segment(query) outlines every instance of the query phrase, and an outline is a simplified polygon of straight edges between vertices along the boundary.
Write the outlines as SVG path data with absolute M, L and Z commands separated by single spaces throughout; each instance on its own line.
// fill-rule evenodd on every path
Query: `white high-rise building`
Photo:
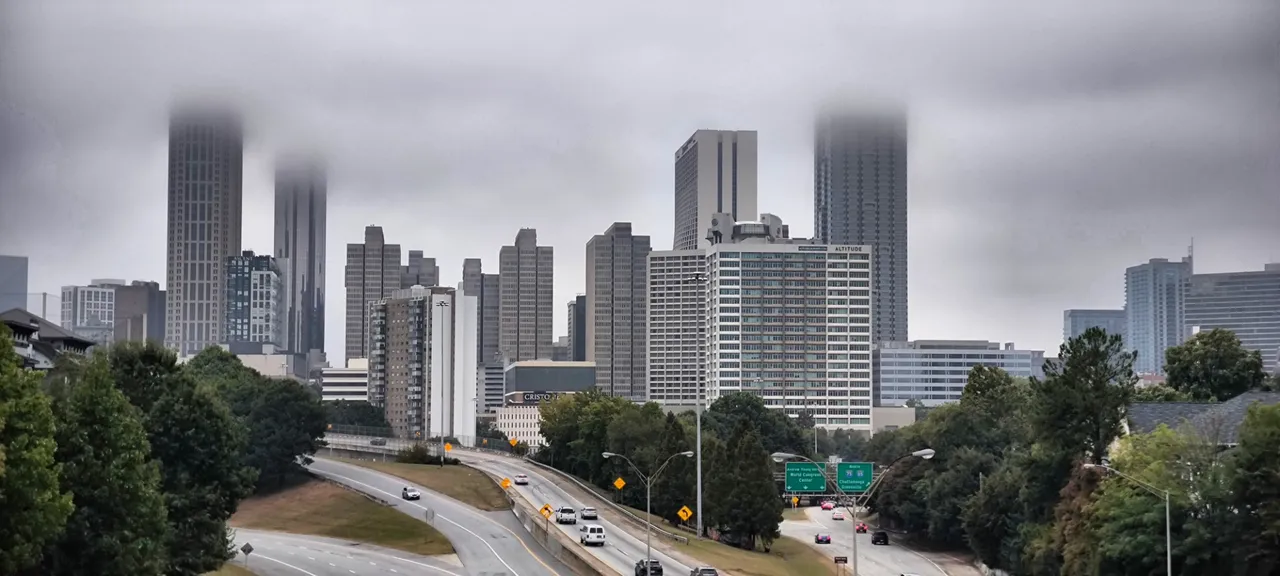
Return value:
M 61 326 L 81 337 L 92 341 L 101 346 L 113 342 L 115 313 L 115 289 L 126 285 L 125 280 L 113 279 L 95 279 L 87 286 L 62 286 L 61 291 Z
M 757 131 L 698 130 L 675 152 L 674 167 L 675 176 L 674 249 L 681 250 L 705 248 L 710 244 L 703 234 L 711 227 L 712 214 L 729 214 L 732 219 L 744 221 L 755 220 L 757 212 Z
M 462 289 L 415 286 L 394 291 L 391 296 L 371 303 L 369 329 L 369 399 L 372 404 L 383 407 L 387 419 L 398 436 L 410 438 L 454 436 L 465 444 L 474 441 L 477 398 L 476 342 L 477 336 L 477 298 L 464 294 Z
M 1162 374 L 1166 349 L 1182 344 L 1188 336 L 1185 321 L 1185 303 L 1193 268 L 1192 256 L 1187 256 L 1177 263 L 1162 258 L 1152 259 L 1147 263 L 1127 268 L 1125 275 L 1126 300 L 1125 305 L 1126 317 L 1125 344 L 1129 350 L 1138 352 L 1133 371 L 1142 374 Z
M 647 350 L 648 378 L 648 400 L 667 406 L 694 407 L 705 375 L 706 322 L 706 256 L 703 250 L 651 251 L 648 262 L 648 333 Z
M 710 403 L 729 392 L 746 391 L 760 396 L 768 407 L 783 410 L 792 417 L 808 412 L 819 427 L 871 430 L 872 384 L 871 355 L 871 248 L 867 246 L 819 245 L 807 240 L 790 239 L 787 227 L 775 215 L 763 214 L 758 222 L 733 222 L 726 213 L 713 215 L 707 252 L 707 398 Z

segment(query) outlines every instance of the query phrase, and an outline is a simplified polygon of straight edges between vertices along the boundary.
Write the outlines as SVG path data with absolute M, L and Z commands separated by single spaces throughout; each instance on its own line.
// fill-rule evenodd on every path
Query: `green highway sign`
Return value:
M 873 463 L 863 462 L 842 462 L 837 465 L 837 485 L 842 492 L 866 492 L 871 486 L 873 479 Z
M 827 491 L 826 465 L 822 464 L 817 464 L 810 462 L 786 462 L 785 467 L 785 491 L 790 492 L 815 492 L 822 493 Z

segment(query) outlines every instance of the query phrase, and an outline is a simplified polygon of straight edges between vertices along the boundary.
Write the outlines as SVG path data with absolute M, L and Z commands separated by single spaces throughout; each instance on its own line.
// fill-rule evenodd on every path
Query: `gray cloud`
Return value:
M 457 281 L 463 257 L 480 256 L 493 270 L 498 249 L 522 226 L 538 227 L 541 240 L 557 247 L 557 301 L 582 290 L 584 243 L 616 220 L 630 220 L 662 249 L 671 245 L 671 153 L 698 127 L 760 130 L 761 210 L 780 214 L 801 235 L 812 228 L 811 118 L 818 102 L 901 94 L 911 101 L 911 336 L 991 338 L 1056 349 L 1062 308 L 1120 306 L 1123 268 L 1153 257 L 1177 257 L 1195 235 L 1201 270 L 1255 268 L 1278 254 L 1280 193 L 1280 9 L 1273 3 L 1052 3 L 976 2 L 938 4 L 719 2 L 682 3 L 494 2 L 466 4 L 402 2 L 271 4 L 243 2 L 0 2 L 0 126 L 22 125 L 0 131 L 0 253 L 30 254 L 33 291 L 105 277 L 163 279 L 166 108 L 179 96 L 212 91 L 240 103 L 247 115 L 244 246 L 270 251 L 271 163 L 275 153 L 295 147 L 320 150 L 331 162 L 329 295 L 341 299 L 341 253 L 367 224 L 382 224 L 391 240 L 438 257 L 447 281 Z M 330 352 L 340 351 L 341 306 L 330 306 Z

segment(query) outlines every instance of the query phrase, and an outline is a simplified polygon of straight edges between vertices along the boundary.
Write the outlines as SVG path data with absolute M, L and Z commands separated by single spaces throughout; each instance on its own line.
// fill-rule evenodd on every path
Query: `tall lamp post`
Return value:
M 857 494 L 851 498 L 839 488 L 838 478 L 834 483 L 837 494 L 844 495 L 846 500 L 852 502 L 852 509 L 846 504 L 845 509 L 850 512 L 853 533 L 850 563 L 851 567 L 851 576 L 858 576 L 858 553 L 857 522 L 859 505 Z M 930 448 L 924 448 L 898 458 L 889 464 L 873 481 L 861 498 L 864 505 L 874 493 L 890 469 L 899 462 L 910 457 L 918 457 L 925 460 L 932 459 L 936 452 Z M 770 455 L 775 462 L 784 462 L 789 460 L 806 462 L 814 465 L 825 476 L 825 468 L 817 462 L 803 456 L 782 452 L 778 452 Z
M 651 491 L 653 482 L 670 463 L 677 457 L 694 457 L 694 451 L 685 451 L 671 455 L 652 475 L 647 476 L 627 457 L 611 452 L 603 452 L 602 456 L 606 459 L 617 457 L 625 461 L 640 478 L 645 485 L 646 489 L 646 568 L 647 570 L 651 560 L 650 536 L 652 527 L 651 508 Z
M 704 363 L 700 363 L 701 371 L 697 377 L 697 385 L 695 394 L 696 464 L 696 533 L 698 538 L 702 537 L 703 524 L 702 505 L 702 451 L 701 428 L 701 414 L 704 395 L 704 385 L 706 367 Z M 698 283 L 704 288 L 704 298 L 703 305 L 705 310 L 706 305 L 705 298 L 705 290 L 706 276 L 702 274 L 694 274 L 685 279 L 685 283 Z M 705 340 L 700 344 L 698 353 L 704 356 L 707 346 Z
M 1158 497 L 1163 497 L 1165 509 L 1166 563 L 1166 573 L 1170 576 L 1174 575 L 1172 560 L 1170 496 L 1170 491 L 1157 488 L 1143 481 L 1104 464 L 1085 463 L 1081 466 L 1087 469 L 1096 469 L 1113 473 L 1132 482 L 1138 486 Z

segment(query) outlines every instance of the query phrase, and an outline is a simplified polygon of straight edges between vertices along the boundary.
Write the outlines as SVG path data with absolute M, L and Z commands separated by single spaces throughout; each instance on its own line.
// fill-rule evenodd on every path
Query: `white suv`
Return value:
M 580 543 L 585 546 L 591 546 L 595 545 L 604 546 L 606 538 L 604 528 L 596 524 L 585 524 L 580 529 Z
M 577 524 L 577 519 L 575 510 L 571 507 L 561 507 L 556 513 L 556 520 L 557 524 Z

